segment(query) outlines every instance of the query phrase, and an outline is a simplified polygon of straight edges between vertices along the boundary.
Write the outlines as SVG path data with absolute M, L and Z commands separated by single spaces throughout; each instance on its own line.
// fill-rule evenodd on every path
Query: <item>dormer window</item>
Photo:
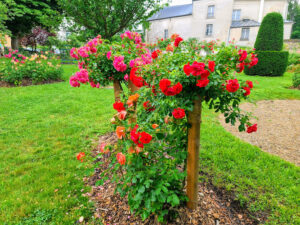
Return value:
M 207 18 L 214 18 L 215 5 L 214 7 L 214 5 L 210 5 L 209 7 L 208 5 L 208 9 Z
M 239 9 L 235 10 L 233 10 L 232 19 L 232 21 L 240 21 L 241 19 L 241 10 Z

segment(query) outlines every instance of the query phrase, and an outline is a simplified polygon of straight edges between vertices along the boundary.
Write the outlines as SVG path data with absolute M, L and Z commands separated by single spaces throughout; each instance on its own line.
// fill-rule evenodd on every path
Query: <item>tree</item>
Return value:
M 97 36 L 99 33 L 103 37 L 107 39 L 111 39 L 114 35 L 125 30 L 126 29 L 130 29 L 141 23 L 146 23 L 147 18 L 151 16 L 160 9 L 159 3 L 162 1 L 160 0 L 89 0 L 91 1 L 84 0 L 60 0 L 60 3 L 68 16 L 71 17 L 74 22 L 86 28 L 87 32 L 89 32 L 93 36 Z
M 283 18 L 281 14 L 276 12 L 274 12 L 266 15 L 263 20 L 258 32 L 258 33 L 254 47 L 256 50 L 258 60 L 258 64 L 251 68 L 245 68 L 245 73 L 249 75 L 254 75 L 277 76 L 281 76 L 285 72 L 287 65 L 288 56 L 288 52 L 282 51 L 283 45 Z
M 300 7 L 297 0 L 289 0 L 288 11 L 287 19 L 293 21 L 294 23 L 292 28 L 292 32 L 291 37 L 293 39 L 299 39 L 300 37 Z
M 45 27 L 49 29 L 56 27 L 60 24 L 62 17 L 60 14 L 60 9 L 58 4 L 56 0 L 10 0 L 10 4 L 8 7 L 8 13 L 13 15 L 9 19 L 5 21 L 5 25 L 11 33 L 12 37 L 12 48 L 17 49 L 19 45 L 18 41 L 22 36 L 30 31 L 33 27 L 37 26 L 41 26 Z
M 47 43 L 48 39 L 48 37 L 55 36 L 55 34 L 53 33 L 51 33 L 40 27 L 36 27 L 34 28 L 33 28 L 31 33 L 23 37 L 21 41 L 22 45 L 27 46 L 31 46 L 32 48 L 32 50 L 36 49 L 37 44 L 44 45 Z

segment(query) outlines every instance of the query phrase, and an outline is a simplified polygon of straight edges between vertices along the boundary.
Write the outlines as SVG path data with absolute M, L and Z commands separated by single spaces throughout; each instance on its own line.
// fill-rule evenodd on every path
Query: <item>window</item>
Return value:
M 237 21 L 241 20 L 241 10 L 239 9 L 237 10 L 233 10 L 232 19 L 233 21 Z
M 213 18 L 214 16 L 215 6 L 214 5 L 210 5 L 209 7 L 208 5 L 208 9 L 207 18 Z
M 168 37 L 168 29 L 165 29 L 164 32 L 164 39 L 167 39 Z
M 213 30 L 213 24 L 207 24 L 206 29 L 206 36 L 212 36 Z
M 242 31 L 241 40 L 249 40 L 249 38 L 250 28 L 242 28 Z

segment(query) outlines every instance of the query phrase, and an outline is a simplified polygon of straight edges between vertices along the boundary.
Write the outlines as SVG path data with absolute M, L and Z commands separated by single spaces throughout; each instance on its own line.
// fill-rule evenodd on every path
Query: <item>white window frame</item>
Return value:
M 244 27 L 243 29 L 242 27 L 241 35 L 241 39 L 239 40 L 249 40 L 250 32 L 250 28 L 248 27 Z
M 207 24 L 206 27 L 205 35 L 208 36 L 212 36 L 213 32 L 213 24 Z
M 168 37 L 168 29 L 164 29 L 164 39 L 167 39 Z
M 240 9 L 234 9 L 232 13 L 232 21 L 240 21 L 241 19 L 242 10 Z M 237 14 L 239 16 L 237 19 Z
M 209 5 L 208 7 L 207 14 L 207 18 L 214 18 L 215 16 L 215 5 Z

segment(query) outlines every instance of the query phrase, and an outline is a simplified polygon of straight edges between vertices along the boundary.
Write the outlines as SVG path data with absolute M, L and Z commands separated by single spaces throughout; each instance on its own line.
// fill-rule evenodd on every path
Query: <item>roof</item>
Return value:
M 248 19 L 243 19 L 245 20 L 237 21 L 232 21 L 231 28 L 249 27 L 261 26 L 260 25 L 260 23 L 256 21 Z
M 178 5 L 176 6 L 166 7 L 161 10 L 148 19 L 148 21 L 158 20 L 163 19 L 183 16 L 192 15 L 193 9 L 193 4 L 186 4 L 184 5 Z

